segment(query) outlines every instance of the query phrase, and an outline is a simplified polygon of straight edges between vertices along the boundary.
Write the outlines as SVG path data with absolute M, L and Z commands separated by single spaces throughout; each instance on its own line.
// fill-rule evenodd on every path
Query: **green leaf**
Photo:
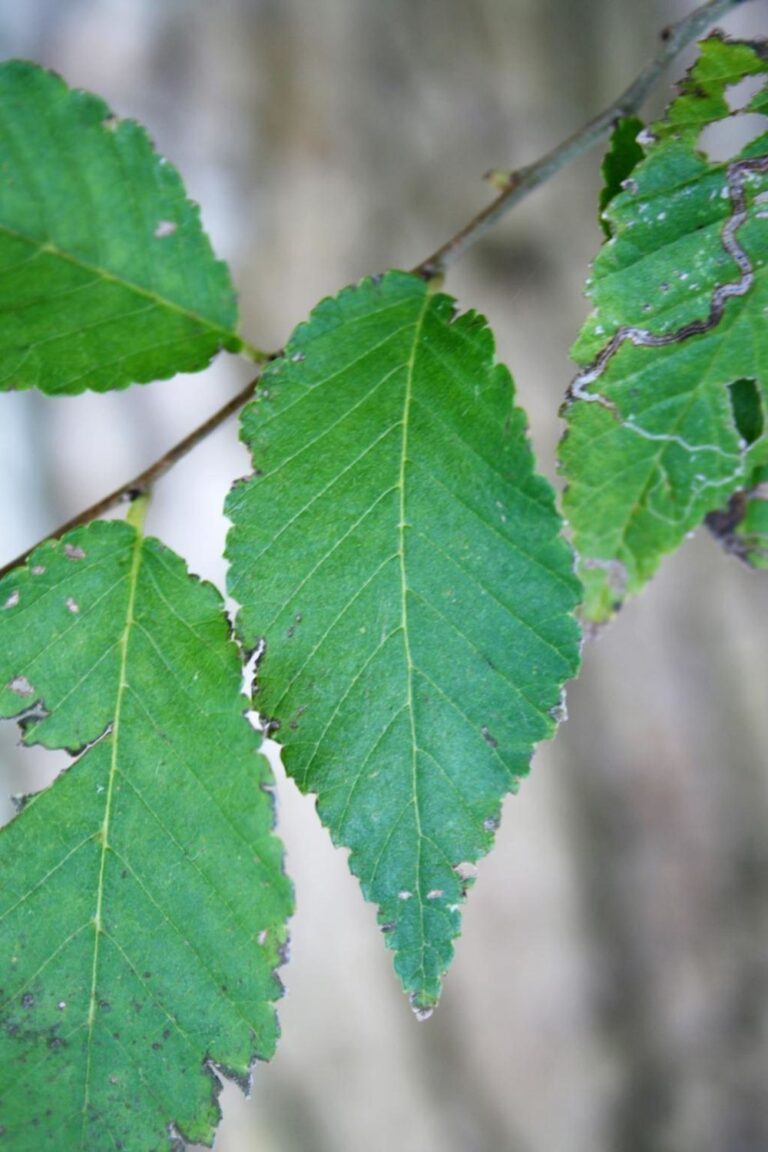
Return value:
M 734 423 L 741 438 L 747 445 L 751 445 L 760 440 L 765 427 L 765 419 L 760 392 L 753 380 L 745 379 L 738 379 L 729 386 L 731 404 Z
M 61 78 L 33 64 L 16 60 L 0 65 L 0 348 L 2 389 L 38 388 L 49 394 L 110 390 L 203 368 L 220 348 L 238 351 L 236 301 L 225 264 L 215 260 L 196 205 L 187 200 L 178 172 L 155 152 L 143 128 L 133 121 L 118 121 L 99 97 L 67 88 Z
M 573 613 L 579 592 L 549 485 L 533 472 L 533 460 L 508 370 L 493 361 L 493 338 L 483 318 L 472 312 L 455 318 L 455 303 L 414 276 L 393 272 L 324 301 L 294 334 L 284 356 L 266 371 L 258 399 L 243 412 L 243 437 L 252 449 L 256 475 L 234 487 L 228 500 L 230 593 L 243 606 L 237 624 L 247 646 L 267 638 L 257 704 L 263 716 L 281 718 L 287 768 L 303 790 L 318 794 L 318 811 L 337 844 L 351 847 L 350 865 L 368 899 L 374 901 L 401 981 L 422 1015 L 437 1002 L 442 975 L 450 962 L 472 864 L 490 848 L 502 798 L 528 770 L 532 746 L 554 732 L 563 683 L 577 671 L 579 635 Z
M 635 116 L 621 118 L 617 123 L 612 133 L 610 144 L 602 163 L 602 172 L 604 184 L 599 197 L 600 222 L 607 237 L 611 235 L 610 224 L 604 217 L 605 209 L 611 201 L 622 189 L 624 183 L 629 177 L 636 164 L 644 157 L 643 149 L 636 139 L 644 126 L 643 121 Z
M 751 487 L 747 490 L 745 504 L 742 517 L 735 529 L 735 537 L 740 546 L 736 552 L 754 569 L 768 570 L 768 465 L 755 471 Z
M 755 470 L 748 488 L 734 494 L 726 507 L 711 513 L 706 518 L 706 525 L 727 551 L 753 568 L 768 571 L 768 465 Z
M 711 163 L 699 149 L 700 134 L 708 124 L 733 116 L 727 100 L 727 88 L 749 74 L 768 75 L 768 58 L 753 45 L 727 42 L 715 35 L 701 44 L 701 55 L 667 114 L 642 140 L 645 156 L 605 209 L 610 233 L 597 258 L 588 293 L 595 307 L 575 345 L 574 357 L 582 369 L 571 387 L 566 410 L 568 432 L 561 446 L 561 463 L 568 483 L 564 510 L 571 525 L 585 588 L 585 616 L 602 621 L 652 576 L 664 554 L 674 550 L 711 510 L 721 508 L 735 491 L 746 486 L 752 469 L 768 459 L 768 440 L 764 430 L 750 438 L 749 429 L 768 386 L 768 209 L 768 132 L 754 140 L 730 163 Z M 764 87 L 743 111 L 768 111 L 768 89 Z
M 252 1060 L 273 1054 L 277 1029 L 272 1002 L 281 992 L 274 970 L 281 960 L 291 899 L 278 841 L 272 834 L 271 775 L 244 712 L 240 663 L 216 589 L 189 577 L 180 558 L 124 522 L 97 522 L 42 547 L 0 583 L 0 716 L 21 718 L 25 743 L 83 751 L 51 788 L 25 800 L 21 813 L 0 832 L 0 1002 L 0 1108 L 4 1140 L 16 1151 L 113 1149 L 140 1152 L 169 1149 L 174 1131 L 190 1141 L 211 1142 L 218 1117 L 216 1067 L 246 1084 Z

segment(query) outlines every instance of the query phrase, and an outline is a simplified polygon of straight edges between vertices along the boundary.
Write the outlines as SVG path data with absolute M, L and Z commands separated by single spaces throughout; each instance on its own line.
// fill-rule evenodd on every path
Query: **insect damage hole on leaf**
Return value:
M 754 444 L 763 434 L 765 424 L 763 398 L 756 381 L 750 378 L 743 378 L 731 383 L 728 387 L 733 418 L 737 431 L 747 446 Z
M 731 119 L 720 120 L 707 125 L 700 134 L 697 145 L 699 151 L 703 153 L 710 162 L 715 163 L 727 162 L 735 154 L 744 150 L 755 141 L 759 140 L 768 130 L 768 118 L 761 113 L 741 113 Z
M 31 696 L 35 694 L 35 690 L 24 675 L 14 677 L 9 684 L 10 690 L 21 696 Z
M 724 93 L 726 102 L 731 113 L 746 112 L 753 98 L 760 93 L 765 86 L 765 76 L 761 74 L 747 75 L 740 80 L 727 86 Z

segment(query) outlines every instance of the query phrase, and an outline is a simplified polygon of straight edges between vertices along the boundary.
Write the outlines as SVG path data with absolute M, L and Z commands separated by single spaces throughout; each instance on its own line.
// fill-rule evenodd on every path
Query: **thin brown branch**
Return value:
M 567 139 L 532 164 L 507 173 L 493 173 L 496 186 L 503 180 L 502 190 L 498 196 L 433 253 L 414 268 L 414 273 L 430 278 L 440 275 L 482 237 L 514 206 L 567 165 L 589 150 L 609 134 L 618 119 L 634 113 L 641 107 L 663 71 L 674 58 L 714 22 L 729 11 L 747 2 L 747 0 L 709 0 L 676 24 L 664 29 L 661 34 L 661 47 L 630 86 L 607 108 Z
M 517 203 L 572 161 L 586 152 L 608 134 L 617 120 L 638 110 L 669 63 L 717 19 L 749 0 L 709 0 L 676 24 L 662 31 L 660 50 L 623 94 L 605 110 L 566 140 L 532 164 L 509 173 L 495 174 L 495 181 L 504 180 L 503 188 L 498 196 L 431 255 L 414 268 L 414 273 L 429 278 L 437 277 L 453 264 Z M 122 502 L 130 501 L 143 494 L 179 460 L 247 402 L 253 392 L 255 381 L 251 381 L 248 386 L 147 469 L 59 527 L 44 539 L 56 539 L 72 529 L 99 517 Z M 37 544 L 0 569 L 0 578 L 25 561 Z M 267 358 L 265 354 L 247 346 L 254 359 Z
M 14 568 L 24 563 L 35 548 L 46 540 L 59 538 L 67 532 L 100 517 L 121 503 L 130 502 L 148 493 L 156 481 L 232 415 L 236 413 L 252 397 L 258 376 L 241 391 L 235 395 L 205 421 L 142 472 L 66 522 L 13 560 L 0 568 L 0 579 Z

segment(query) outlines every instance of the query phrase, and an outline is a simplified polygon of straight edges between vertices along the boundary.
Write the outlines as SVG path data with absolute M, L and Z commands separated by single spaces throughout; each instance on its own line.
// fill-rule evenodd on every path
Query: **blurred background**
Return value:
M 315 817 L 313 803 L 281 778 L 279 823 L 298 895 L 278 1057 L 256 1070 L 251 1100 L 227 1085 L 217 1152 L 747 1152 L 768 1151 L 768 581 L 739 567 L 702 532 L 664 565 L 656 581 L 586 650 L 583 676 L 569 691 L 570 720 L 536 756 L 531 777 L 507 804 L 495 851 L 480 867 L 441 1006 L 429 1023 L 417 1023 L 396 983 L 374 916 Z M 530 162 L 611 101 L 656 50 L 658 31 L 694 5 L 674 0 L 153 0 L 0 0 L 0 51 L 45 63 L 147 125 L 160 150 L 177 165 L 239 287 L 244 332 L 260 347 L 278 347 L 319 298 L 367 273 L 416 264 L 488 200 L 483 171 Z M 0 396 L 0 560 L 5 561 L 152 461 L 248 380 L 248 364 L 224 357 L 207 372 L 116 394 L 53 400 L 27 393 Z M 557 409 L 570 378 L 567 350 L 587 310 L 580 288 L 601 237 L 595 220 L 599 154 L 591 154 L 534 194 L 449 274 L 448 290 L 488 315 L 528 416 L 541 468 L 556 484 Z M 185 556 L 192 570 L 224 586 L 222 499 L 249 464 L 232 419 L 160 483 L 148 527 Z M 41 787 L 66 758 L 18 750 L 15 728 L 0 729 L 1 797 Z M 768 5 L 758 1 L 721 22 L 733 34 L 768 34 Z M 667 99 L 669 76 L 649 106 L 656 113 Z

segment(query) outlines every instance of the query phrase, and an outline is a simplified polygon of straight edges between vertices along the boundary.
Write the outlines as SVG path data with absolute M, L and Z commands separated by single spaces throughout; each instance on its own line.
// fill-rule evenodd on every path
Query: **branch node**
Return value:
M 56 529 L 12 561 L 0 567 L 0 580 L 13 569 L 25 563 L 33 550 L 48 539 L 57 539 L 73 529 L 97 519 L 116 506 L 127 503 L 133 505 L 135 501 L 148 495 L 154 482 L 164 475 L 169 469 L 252 398 L 259 376 L 228 401 L 210 417 L 144 471 Z M 282 353 L 275 353 L 271 360 Z
M 516 170 L 512 170 L 493 168 L 484 173 L 483 179 L 499 192 L 506 192 L 517 186 L 521 181 L 521 172 Z
M 498 191 L 498 196 L 412 271 L 422 275 L 424 269 L 439 266 L 446 269 L 454 263 L 514 206 L 523 198 L 608 135 L 618 118 L 634 113 L 641 107 L 666 67 L 683 49 L 722 16 L 747 0 L 707 0 L 680 21 L 663 29 L 661 33 L 661 47 L 627 89 L 605 110 L 532 164 L 510 171 L 494 168 L 485 177 Z

